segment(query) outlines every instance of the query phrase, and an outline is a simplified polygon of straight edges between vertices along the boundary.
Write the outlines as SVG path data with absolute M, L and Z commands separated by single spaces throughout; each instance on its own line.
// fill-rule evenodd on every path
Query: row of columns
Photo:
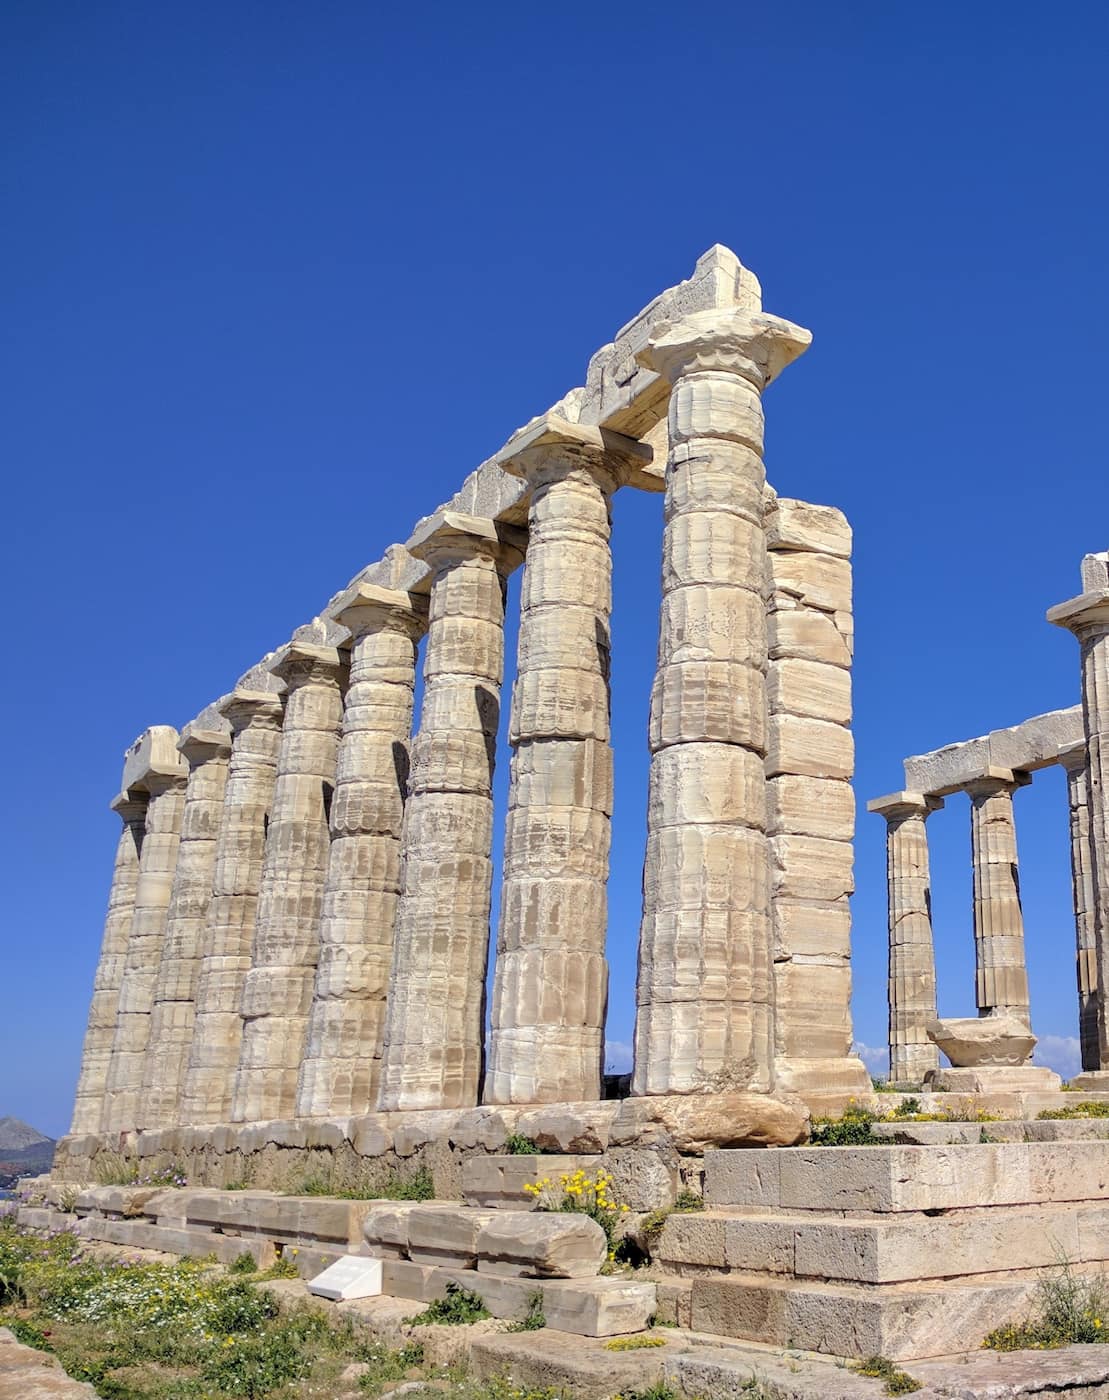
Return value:
M 420 594 L 354 584 L 330 614 L 350 632 L 350 653 L 295 640 L 272 666 L 266 689 L 239 688 L 219 705 L 227 732 L 195 732 L 182 740 L 182 769 L 118 804 L 124 820 L 74 1132 L 440 1107 L 495 1103 L 589 1100 L 600 1097 L 607 986 L 605 899 L 613 796 L 609 714 L 610 512 L 612 493 L 651 457 L 641 442 L 549 416 L 513 439 L 500 464 L 530 484 L 527 531 L 445 510 L 424 523 L 407 547 L 429 567 Z M 772 1088 L 775 1046 L 770 854 L 767 837 L 767 558 L 761 391 L 808 343 L 808 332 L 774 317 L 735 311 L 700 313 L 654 337 L 644 360 L 671 383 L 659 659 L 650 713 L 650 794 L 637 1005 L 635 1092 L 660 1093 L 719 1087 Z M 485 985 L 493 876 L 493 771 L 500 710 L 506 577 L 525 557 L 518 660 L 510 717 L 511 773 L 488 1063 L 484 1064 Z M 417 644 L 426 629 L 424 688 L 417 732 L 410 746 Z
M 1103 990 L 1109 986 L 1109 692 L 1109 558 L 1089 555 L 1082 566 L 1086 593 L 1049 611 L 1049 620 L 1072 631 L 1080 642 L 1085 741 L 1057 754 L 1067 779 L 1081 1061 L 1086 1072 L 1109 1071 L 1109 1015 Z M 901 791 L 868 803 L 868 809 L 886 818 L 889 915 L 889 1030 L 891 1083 L 920 1083 L 927 1071 L 938 1067 L 938 1053 L 925 1028 L 936 1016 L 936 982 L 926 818 L 944 805 L 940 797 Z M 1030 1008 L 1013 807 L 1013 793 L 1031 780 L 1027 774 L 992 768 L 963 788 L 970 798 L 976 964 L 976 1002 L 980 1016 L 1003 1010 L 1028 1021 Z

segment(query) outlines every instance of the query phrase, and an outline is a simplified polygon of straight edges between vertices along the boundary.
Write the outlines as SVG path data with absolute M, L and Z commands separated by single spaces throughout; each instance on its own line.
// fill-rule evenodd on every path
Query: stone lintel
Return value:
M 906 758 L 904 768 L 906 789 L 934 796 L 944 796 L 961 791 L 991 765 L 1024 772 L 1032 772 L 1058 763 L 1060 751 L 1084 740 L 1082 708 L 1078 705 L 1032 717 L 1020 724 L 962 742 L 948 745 L 931 752 Z
M 364 632 L 381 626 L 390 619 L 397 625 L 408 625 L 414 633 L 421 631 L 426 627 L 428 604 L 426 596 L 380 586 L 363 581 L 357 581 L 340 594 L 329 609 L 329 615 L 350 632 L 352 640 Z
M 1099 634 L 1109 630 L 1109 586 L 1085 592 L 1049 609 L 1046 615 L 1048 621 L 1080 636 L 1085 633 Z
M 125 755 L 122 788 L 128 790 L 156 791 L 168 781 L 187 776 L 187 767 L 177 749 L 178 731 L 171 726 L 159 725 L 146 729 L 128 749 Z
M 927 815 L 942 808 L 944 803 L 942 798 L 909 791 L 899 791 L 870 800 L 867 804 L 867 811 L 881 815 L 890 821 L 916 814 Z

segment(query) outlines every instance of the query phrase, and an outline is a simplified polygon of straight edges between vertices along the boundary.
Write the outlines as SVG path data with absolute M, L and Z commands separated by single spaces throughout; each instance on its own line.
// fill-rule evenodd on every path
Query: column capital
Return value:
M 1027 772 L 990 765 L 985 768 L 982 774 L 964 783 L 963 790 L 971 797 L 989 797 L 1006 791 L 1010 793 L 1031 783 L 1031 775 Z
M 1080 641 L 1109 635 L 1109 586 L 1091 590 L 1068 600 L 1048 610 L 1046 617 L 1049 622 L 1072 632 Z
M 925 819 L 933 812 L 943 808 L 945 801 L 940 797 L 909 791 L 901 791 L 875 798 L 867 803 L 867 811 L 881 815 L 890 823 L 900 821 L 912 816 L 920 816 Z
M 581 471 L 590 475 L 603 490 L 611 492 L 651 464 L 654 454 L 649 445 L 619 433 L 596 426 L 571 422 L 554 414 L 545 414 L 534 420 L 514 435 L 493 459 L 506 473 L 522 478 L 534 487 Z
M 196 767 L 214 758 L 227 758 L 231 751 L 230 734 L 219 730 L 206 730 L 198 729 L 183 734 L 178 743 L 178 749 L 191 767 Z
M 268 669 L 285 682 L 288 692 L 311 682 L 328 684 L 337 682 L 341 661 L 338 649 L 306 642 L 292 641 L 280 650 Z
M 492 559 L 503 574 L 509 573 L 521 563 L 526 549 L 526 532 L 485 517 L 478 517 L 450 510 L 440 510 L 420 523 L 406 545 L 408 552 L 427 563 L 434 572 L 476 558 Z
M 157 725 L 146 729 L 128 749 L 125 755 L 122 788 L 127 791 L 137 789 L 155 793 L 187 777 L 187 767 L 177 749 L 178 731 L 171 726 Z
M 1085 742 L 1079 742 L 1061 750 L 1058 755 L 1058 761 L 1068 774 L 1087 771 L 1089 762 L 1089 755 L 1088 748 Z
M 145 817 L 148 804 L 148 793 L 134 793 L 124 790 L 111 800 L 110 807 L 125 823 L 129 824 L 141 822 Z
M 236 689 L 219 704 L 220 711 L 230 722 L 232 733 L 236 734 L 258 718 L 276 730 L 281 726 L 283 707 L 281 695 L 277 692 L 251 690 L 244 687 Z
M 787 320 L 764 313 L 732 308 L 694 312 L 676 324 L 662 322 L 653 328 L 646 347 L 635 356 L 642 366 L 659 372 L 672 383 L 686 374 L 710 371 L 721 371 L 741 376 L 762 390 L 811 345 L 811 332 Z
M 329 610 L 329 616 L 349 630 L 353 642 L 368 633 L 389 630 L 417 638 L 426 630 L 428 606 L 426 597 L 358 581 L 343 592 Z

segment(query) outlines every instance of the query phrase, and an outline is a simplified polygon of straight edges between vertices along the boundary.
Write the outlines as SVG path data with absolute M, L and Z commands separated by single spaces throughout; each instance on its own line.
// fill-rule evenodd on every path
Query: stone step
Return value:
M 877 1139 L 905 1145 L 930 1145 L 987 1143 L 1079 1141 L 1109 1139 L 1109 1118 L 1094 1119 L 970 1122 L 890 1122 L 874 1123 L 870 1134 Z
M 1109 1179 L 1109 1141 L 928 1146 L 880 1146 L 708 1151 L 705 1155 L 705 1202 L 712 1206 L 738 1206 L 762 1210 L 898 1212 L 1073 1201 L 1096 1201 L 1105 1195 Z
M 968 1279 L 889 1284 L 878 1287 L 863 1284 L 825 1283 L 789 1277 L 738 1273 L 696 1276 L 691 1281 L 691 1322 L 693 1330 L 851 1358 L 880 1354 L 899 1361 L 977 1350 L 986 1334 L 1001 1324 L 1024 1316 L 1034 1301 L 1041 1273 L 1032 1269 L 1022 1274 L 998 1274 Z
M 630 1281 L 622 1276 L 569 1279 L 538 1279 L 494 1275 L 473 1270 L 415 1263 L 407 1260 L 386 1259 L 383 1266 L 383 1289 L 386 1294 L 426 1304 L 447 1296 L 448 1284 L 453 1282 L 481 1297 L 493 1317 L 522 1321 L 536 1294 L 540 1294 L 547 1327 L 585 1337 L 607 1337 L 644 1330 L 656 1312 L 656 1291 L 653 1283 Z
M 260 1269 L 269 1268 L 275 1262 L 276 1252 L 270 1241 L 221 1235 L 208 1230 L 162 1226 L 143 1219 L 109 1218 L 89 1215 L 77 1224 L 77 1234 L 83 1239 L 100 1241 L 127 1248 L 152 1250 L 185 1257 L 202 1258 L 213 1256 L 222 1264 L 229 1265 L 244 1253 L 249 1253 Z
M 918 1212 L 863 1218 L 826 1218 L 813 1212 L 741 1214 L 719 1210 L 669 1216 L 652 1248 L 652 1259 L 671 1272 L 735 1269 L 811 1278 L 878 1284 L 1049 1267 L 1064 1258 L 1073 1263 L 1109 1262 L 1109 1203 L 1064 1203 L 1052 1205 L 970 1208 L 935 1216 Z

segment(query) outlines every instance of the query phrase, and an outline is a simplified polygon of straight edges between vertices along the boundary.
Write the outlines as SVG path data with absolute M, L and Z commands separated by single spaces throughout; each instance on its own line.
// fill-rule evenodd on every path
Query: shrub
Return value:
M 624 1352 L 642 1349 L 662 1347 L 666 1345 L 665 1339 L 646 1335 L 637 1335 L 613 1338 L 603 1344 L 606 1350 L 617 1352 Z
M 610 1260 L 614 1255 L 617 1247 L 616 1229 L 620 1216 L 628 1210 L 627 1206 L 619 1202 L 611 1195 L 612 1176 L 599 1167 L 591 1178 L 584 1170 L 560 1174 L 560 1186 L 556 1188 L 548 1177 L 524 1186 L 524 1191 L 535 1198 L 537 1210 L 585 1214 L 595 1220 L 605 1233 Z
M 362 1346 L 359 1360 L 369 1368 L 360 1375 L 358 1385 L 362 1390 L 377 1392 L 383 1385 L 402 1380 L 409 1369 L 422 1365 L 424 1361 L 424 1351 L 422 1345 L 410 1343 L 393 1352 L 381 1343 L 371 1342 Z
M 1060 1108 L 1043 1110 L 1036 1116 L 1041 1120 L 1060 1120 L 1082 1118 L 1109 1118 L 1109 1104 L 1097 1101 L 1080 1101 Z
M 288 1251 L 283 1250 L 278 1255 L 273 1264 L 265 1273 L 263 1277 L 271 1279 L 294 1279 L 299 1277 L 299 1272 L 294 1259 L 298 1252 L 295 1248 Z
M 312 1366 L 294 1335 L 283 1329 L 271 1329 L 262 1334 L 239 1337 L 230 1336 L 201 1367 L 201 1377 L 221 1394 L 244 1396 L 251 1400 L 266 1396 L 270 1391 L 307 1375 Z
M 851 1368 L 859 1375 L 881 1379 L 885 1382 L 885 1393 L 892 1396 L 908 1394 L 921 1389 L 921 1383 L 910 1375 L 897 1367 L 895 1363 L 883 1356 L 875 1355 L 858 1362 Z
M 252 1254 L 245 1250 L 237 1256 L 229 1267 L 231 1272 L 237 1274 L 251 1274 L 257 1271 L 257 1264 Z
M 534 1141 L 525 1135 L 518 1133 L 512 1133 L 507 1137 L 504 1148 L 505 1154 L 516 1155 L 537 1155 L 539 1150 Z
M 480 1296 L 452 1281 L 446 1285 L 446 1297 L 432 1302 L 424 1312 L 406 1319 L 410 1325 L 432 1324 L 451 1325 L 467 1325 L 491 1316 Z
M 136 1184 L 138 1177 L 138 1162 L 131 1162 L 121 1153 L 113 1151 L 100 1152 L 95 1158 L 92 1169 L 95 1182 L 100 1185 L 125 1185 Z
M 539 1289 L 529 1295 L 526 1311 L 523 1318 L 511 1324 L 507 1331 L 517 1333 L 541 1330 L 546 1327 L 546 1319 L 543 1310 L 543 1295 Z
M 981 1345 L 985 1348 L 1000 1351 L 1027 1349 L 1049 1349 L 1071 1344 L 1109 1342 L 1109 1287 L 1104 1275 L 1082 1276 L 1072 1274 L 1069 1262 L 1063 1261 L 1054 1274 L 1040 1280 L 1037 1293 L 1037 1310 L 1022 1322 L 1005 1324 L 989 1333 Z
M 695 1192 L 687 1188 L 683 1188 L 677 1195 L 673 1209 L 678 1212 L 696 1212 L 704 1209 L 704 1202 L 702 1197 Z
M 420 1201 L 431 1200 L 435 1198 L 434 1180 L 430 1171 L 426 1166 L 421 1166 L 413 1173 L 406 1174 L 394 1173 L 377 1194 L 386 1199 L 405 1201 Z
M 871 1126 L 881 1118 L 871 1110 L 851 1102 L 840 1118 L 815 1118 L 812 1125 L 812 1146 L 857 1146 L 872 1145 L 877 1141 L 871 1134 Z

